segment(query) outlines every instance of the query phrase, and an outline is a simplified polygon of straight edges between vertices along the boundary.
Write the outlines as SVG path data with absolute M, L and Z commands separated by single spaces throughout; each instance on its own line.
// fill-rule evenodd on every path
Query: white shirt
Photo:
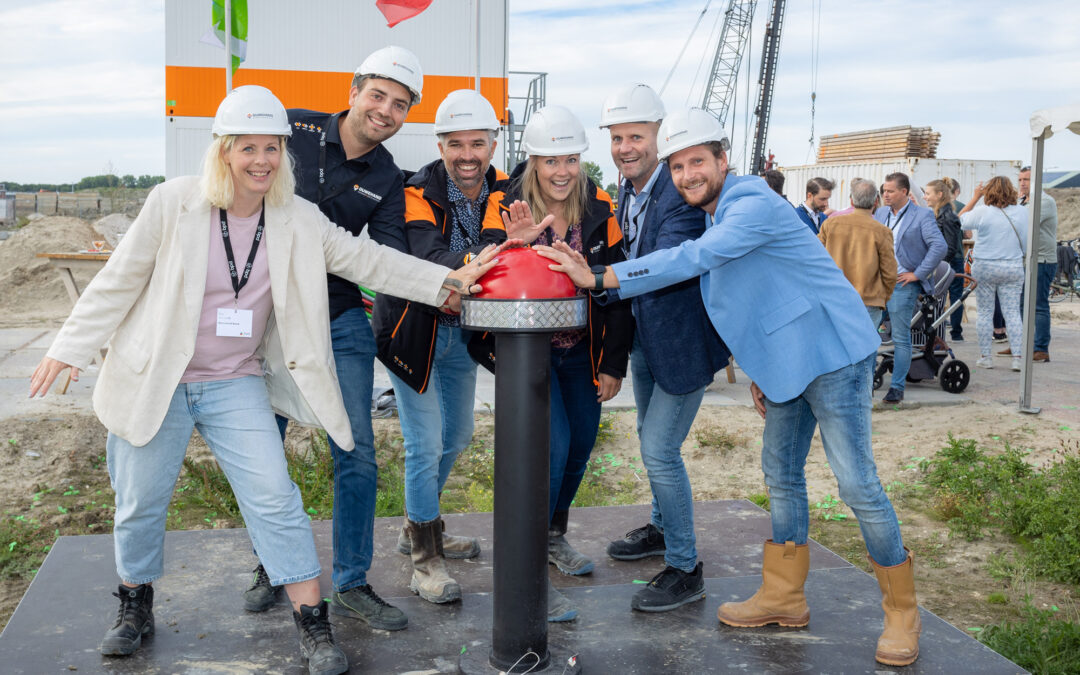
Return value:
M 633 259 L 637 257 L 640 246 L 640 229 L 644 226 L 649 205 L 651 191 L 657 180 L 660 170 L 659 163 L 639 194 L 635 191 L 633 184 L 629 183 L 626 193 L 628 200 L 627 206 L 624 212 L 624 221 L 621 225 L 626 239 L 629 244 L 628 259 Z

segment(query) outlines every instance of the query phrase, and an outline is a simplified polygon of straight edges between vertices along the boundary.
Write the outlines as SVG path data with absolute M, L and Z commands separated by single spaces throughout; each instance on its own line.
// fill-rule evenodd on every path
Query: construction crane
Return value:
M 722 126 L 726 126 L 727 115 L 735 100 L 735 84 L 749 35 L 757 0 L 729 0 L 716 51 L 702 101 L 702 108 L 716 116 Z M 759 100 L 755 112 L 755 130 L 752 158 L 748 169 L 750 174 L 759 174 L 765 170 L 764 151 L 775 81 L 782 22 L 787 0 L 772 0 L 770 18 L 766 28 L 759 78 Z
M 765 142 L 767 134 L 776 75 L 781 32 L 786 0 L 773 0 L 770 20 L 766 27 L 765 39 L 763 44 L 759 78 L 760 91 L 758 104 L 755 110 L 756 119 L 753 150 L 748 171 L 751 175 L 759 175 L 765 171 Z

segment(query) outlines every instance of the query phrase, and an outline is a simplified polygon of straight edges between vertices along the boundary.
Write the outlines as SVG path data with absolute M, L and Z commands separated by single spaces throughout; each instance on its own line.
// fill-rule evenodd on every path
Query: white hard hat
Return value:
M 399 46 L 391 45 L 374 52 L 367 57 L 355 71 L 355 75 L 372 75 L 393 80 L 403 85 L 411 92 L 413 106 L 421 101 L 421 93 L 423 85 L 423 75 L 419 60 L 410 50 Z
M 470 130 L 484 130 L 499 131 L 500 123 L 492 106 L 480 93 L 472 89 L 462 89 L 451 92 L 442 102 L 435 113 L 434 134 L 439 134 Z
M 526 126 L 522 139 L 522 148 L 528 156 L 559 156 L 582 153 L 589 148 L 584 126 L 569 109 L 562 106 L 551 105 L 534 112 Z
M 271 91 L 261 86 L 253 85 L 246 85 L 233 89 L 219 104 L 212 127 L 212 132 L 215 136 L 257 134 L 284 136 L 291 136 L 291 130 L 284 106 Z
M 665 114 L 664 105 L 658 96 L 648 85 L 638 83 L 624 86 L 606 98 L 601 111 L 600 128 L 606 128 L 617 124 L 637 122 L 655 122 L 663 119 Z
M 719 121 L 711 114 L 699 107 L 676 111 L 663 120 L 658 132 L 658 154 L 661 160 L 666 160 L 674 153 L 692 146 L 713 142 L 720 142 L 725 151 L 730 148 L 730 144 Z

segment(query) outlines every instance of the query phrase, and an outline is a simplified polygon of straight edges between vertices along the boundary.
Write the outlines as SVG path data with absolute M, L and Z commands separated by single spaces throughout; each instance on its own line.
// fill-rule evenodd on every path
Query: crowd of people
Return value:
M 871 449 L 871 381 L 883 314 L 891 316 L 896 365 L 886 401 L 901 401 L 911 349 L 906 323 L 942 259 L 962 270 L 961 227 L 977 233 L 973 272 L 979 280 L 979 347 L 988 346 L 992 297 L 999 297 L 1015 356 L 1020 353 L 1017 304 L 1026 217 L 1008 178 L 996 177 L 956 214 L 956 182 L 934 181 L 925 189 L 929 208 L 915 204 L 905 174 L 852 182 L 847 213 L 827 209 L 834 183 L 815 177 L 796 209 L 780 196 L 783 175 L 729 176 L 727 139 L 715 118 L 698 109 L 667 112 L 654 90 L 638 83 L 614 90 L 602 103 L 600 126 L 609 133 L 611 156 L 622 177 L 616 203 L 585 175 L 580 156 L 589 147 L 584 126 L 566 107 L 548 106 L 534 113 L 522 137 L 527 158 L 509 176 L 491 166 L 500 122 L 489 101 L 473 90 L 452 91 L 438 106 L 434 127 L 439 158 L 414 172 L 401 172 L 384 146 L 424 91 L 421 65 L 410 51 L 394 45 L 372 53 L 357 69 L 342 112 L 286 110 L 270 90 L 239 86 L 220 103 L 201 175 L 173 179 L 154 189 L 130 231 L 82 296 L 32 377 L 30 395 L 43 394 L 65 368 L 76 378 L 103 343 L 111 344 L 94 393 L 94 409 L 108 430 L 107 458 L 116 500 L 114 534 L 120 608 L 100 647 L 103 655 L 128 656 L 153 632 L 153 583 L 162 576 L 166 511 L 192 429 L 198 429 L 230 479 L 258 559 L 243 609 L 265 612 L 286 592 L 310 673 L 345 673 L 348 659 L 334 640 L 329 613 L 390 632 L 408 627 L 408 616 L 379 596 L 366 579 L 372 560 L 377 470 L 370 410 L 375 359 L 384 363 L 394 386 L 405 448 L 405 513 L 396 548 L 412 559 L 411 591 L 433 604 L 459 602 L 463 593 L 445 561 L 480 555 L 477 537 L 445 532 L 439 499 L 458 454 L 471 442 L 477 365 L 493 368 L 494 344 L 460 325 L 459 306 L 506 246 L 530 245 L 574 281 L 589 304 L 587 327 L 552 334 L 548 561 L 566 575 L 589 575 L 595 564 L 567 539 L 570 509 L 596 440 L 601 404 L 618 394 L 629 367 L 637 409 L 637 432 L 652 494 L 649 522 L 611 541 L 606 555 L 623 562 L 662 555 L 665 568 L 629 598 L 632 610 L 662 613 L 705 598 L 704 572 L 695 541 L 693 497 L 681 449 L 709 383 L 734 355 L 750 378 L 754 405 L 765 421 L 761 462 L 771 501 L 772 538 L 763 543 L 762 586 L 750 599 L 720 605 L 717 619 L 730 626 L 807 626 L 808 508 L 804 467 L 816 425 L 844 500 L 856 515 L 882 592 L 885 623 L 875 654 L 882 664 L 905 665 L 917 659 L 920 628 L 910 553 L 876 472 Z M 288 472 L 282 443 L 289 420 L 327 429 L 334 468 L 332 589 L 323 601 L 311 528 Z M 579 609 L 549 583 L 547 620 L 573 621 Z M 370 320 L 358 284 L 378 292 Z M 1048 315 L 1035 344 L 1045 357 L 1049 343 Z M 1040 242 L 1040 302 L 1046 303 Z
M 902 402 L 912 356 L 909 326 L 919 294 L 932 292 L 933 282 L 951 268 L 955 274 L 948 290 L 949 306 L 960 303 L 948 318 L 950 339 L 963 342 L 963 273 L 976 279 L 976 331 L 980 354 L 977 367 L 994 368 L 992 342 L 1009 342 L 999 354 L 1011 356 L 1011 369 L 1019 372 L 1024 353 L 1022 342 L 1022 300 L 1029 219 L 1030 167 L 1021 168 L 1015 185 L 1008 176 L 997 176 L 977 185 L 967 204 L 959 201 L 961 186 L 950 176 L 929 181 L 920 191 L 926 206 L 920 206 L 906 173 L 887 174 L 879 190 L 872 182 L 858 177 L 850 181 L 850 208 L 835 211 L 827 206 L 836 184 L 824 177 L 813 177 L 806 185 L 805 201 L 794 207 L 798 216 L 819 238 L 861 296 L 875 324 L 881 326 L 884 340 L 893 346 L 893 370 L 890 385 L 882 400 L 887 403 Z M 1035 335 L 1031 358 L 1037 362 L 1049 362 L 1050 327 L 1049 294 L 1057 269 L 1057 211 L 1054 199 L 1043 191 L 1040 220 L 1036 241 L 1038 246 Z M 772 189 L 783 196 L 784 175 L 778 170 L 768 170 L 763 177 Z M 965 253 L 965 239 L 973 243 L 969 254 Z

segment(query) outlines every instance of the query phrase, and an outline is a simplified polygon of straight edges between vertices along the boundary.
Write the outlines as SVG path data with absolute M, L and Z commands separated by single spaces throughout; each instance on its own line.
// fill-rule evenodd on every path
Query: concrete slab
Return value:
M 630 674 L 740 672 L 771 673 L 791 672 L 1022 673 L 1021 669 L 924 609 L 920 659 L 908 669 L 888 669 L 872 661 L 881 622 L 880 595 L 875 580 L 816 544 L 811 552 L 812 570 L 806 587 L 813 618 L 805 629 L 734 629 L 719 625 L 714 615 L 720 603 L 749 596 L 758 584 L 761 533 L 768 528 L 768 515 L 745 501 L 703 502 L 697 512 L 699 543 L 705 563 L 707 599 L 665 614 L 642 614 L 629 610 L 629 598 L 639 587 L 632 580 L 649 578 L 660 565 L 654 560 L 599 564 L 594 574 L 575 580 L 552 571 L 551 578 L 581 610 L 577 621 L 550 627 L 549 640 L 578 653 L 584 672 Z M 131 658 L 102 658 L 96 647 L 115 614 L 112 536 L 60 537 L 0 637 L 0 661 L 8 673 L 76 672 L 143 673 L 305 673 L 296 644 L 295 629 L 284 601 L 263 614 L 244 613 L 240 594 L 250 581 L 250 544 L 244 530 L 169 532 L 166 537 L 167 575 L 155 584 L 156 633 Z M 334 617 L 336 634 L 356 673 L 452 673 L 463 650 L 480 649 L 491 637 L 490 548 L 485 548 L 478 562 L 449 561 L 465 592 L 462 602 L 438 607 L 411 595 L 405 587 L 407 558 L 392 551 L 400 519 L 379 519 L 376 528 L 376 556 L 370 581 L 410 617 L 409 629 L 394 633 L 372 631 L 359 622 Z M 639 524 L 648 507 L 608 507 L 576 510 L 572 515 L 574 540 L 595 557 L 597 546 L 628 525 Z M 481 535 L 490 547 L 491 514 L 449 515 L 448 530 Z M 329 522 L 315 523 L 320 559 L 329 568 Z M 328 571 L 321 582 L 329 590 Z
M 0 330 L 0 356 L 5 352 L 12 351 L 23 348 L 32 344 L 41 338 L 47 335 L 50 331 L 44 328 L 10 328 Z

